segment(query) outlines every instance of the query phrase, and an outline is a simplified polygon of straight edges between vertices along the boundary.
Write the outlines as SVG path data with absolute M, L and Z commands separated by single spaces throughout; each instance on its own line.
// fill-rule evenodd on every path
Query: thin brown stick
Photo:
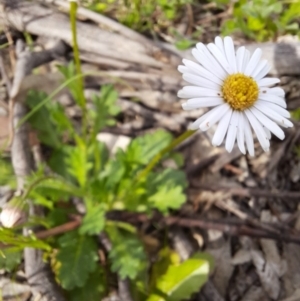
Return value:
M 71 221 L 56 227 L 47 230 L 39 231 L 40 232 L 36 233 L 36 237 L 39 239 L 44 239 L 71 231 L 79 227 L 81 223 L 81 221 L 79 220 L 74 220 L 76 221 Z
M 172 225 L 177 225 L 188 228 L 192 228 L 195 227 L 207 230 L 211 229 L 220 231 L 231 236 L 247 236 L 261 238 L 268 238 L 276 240 L 300 244 L 300 234 L 291 233 L 287 230 L 278 231 L 278 229 L 273 230 L 274 224 L 268 223 L 263 223 L 262 226 L 258 224 L 252 225 L 251 226 L 247 225 L 247 221 L 223 219 L 224 220 L 207 220 L 199 218 L 179 217 L 175 217 L 171 216 L 167 217 L 157 216 L 150 218 L 147 215 L 121 211 L 117 212 L 107 212 L 107 218 L 111 220 L 120 221 L 124 221 L 135 225 L 142 223 L 147 222 L 171 226 Z M 42 231 L 36 233 L 36 237 L 40 239 L 45 239 L 51 236 L 62 234 L 75 229 L 80 226 L 80 219 L 75 220 L 51 229 Z
M 230 194 L 235 196 L 246 197 L 256 197 L 277 198 L 284 198 L 291 199 L 300 200 L 300 192 L 288 191 L 279 191 L 265 190 L 254 188 L 231 188 L 220 186 L 219 186 L 212 184 L 198 184 L 194 183 L 192 188 L 189 191 L 192 193 L 199 193 L 199 191 L 207 190 L 210 191 L 223 191 Z
M 10 32 L 8 28 L 5 28 L 5 35 L 8 41 L 9 47 L 9 53 L 10 61 L 12 68 L 12 70 L 15 70 L 16 60 L 14 49 L 12 47 L 14 44 L 14 42 Z
M 247 236 L 261 238 L 268 238 L 288 242 L 292 242 L 300 244 L 300 235 L 297 235 L 289 233 L 284 233 L 280 234 L 270 233 L 266 230 L 256 229 L 254 227 L 250 227 L 246 225 L 234 225 L 226 223 L 226 221 L 211 221 L 205 220 L 184 218 L 172 217 L 166 217 L 165 223 L 168 225 L 176 224 L 181 226 L 190 228 L 192 227 L 196 227 L 207 230 L 210 229 L 218 230 L 231 236 Z

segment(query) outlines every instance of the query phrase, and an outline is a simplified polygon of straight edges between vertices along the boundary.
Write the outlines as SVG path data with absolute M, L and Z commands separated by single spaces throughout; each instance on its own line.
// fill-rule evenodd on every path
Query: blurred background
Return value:
M 262 301 L 267 300 L 300 301 L 300 190 L 300 126 L 300 41 L 300 0 L 224 0 L 212 1 L 198 0 L 114 0 L 100 1 L 30 0 L 1 0 L 0 5 L 0 223 L 0 300 L 91 301 L 182 301 Z M 284 141 L 272 137 L 270 151 L 265 154 L 255 138 L 255 156 L 242 155 L 236 146 L 230 154 L 222 146 L 217 148 L 211 145 L 214 129 L 184 138 L 188 125 L 204 113 L 205 109 L 183 112 L 177 93 L 185 83 L 177 69 L 183 58 L 193 59 L 190 50 L 199 42 L 212 43 L 216 36 L 231 35 L 236 46 L 245 45 L 252 53 L 258 46 L 271 66 L 269 77 L 280 78 L 294 127 L 286 130 Z

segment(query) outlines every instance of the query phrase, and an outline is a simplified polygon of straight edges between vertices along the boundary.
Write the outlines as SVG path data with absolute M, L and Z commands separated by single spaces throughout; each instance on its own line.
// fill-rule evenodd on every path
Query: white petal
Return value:
M 252 158 L 255 155 L 253 139 L 252 131 L 251 130 L 248 119 L 243 112 L 242 114 L 244 118 L 245 134 L 246 145 L 249 153 Z
M 214 110 L 215 110 L 213 114 L 212 114 L 207 118 L 200 124 L 200 129 L 203 131 L 205 131 L 212 127 L 215 124 L 221 119 L 230 108 L 228 104 L 226 103 L 223 104 L 213 109 Z
M 252 77 L 255 78 L 256 78 L 256 77 L 262 70 L 264 68 L 268 65 L 268 61 L 266 60 L 261 60 L 258 64 L 254 71 L 253 70 Z
M 193 74 L 186 73 L 182 75 L 183 79 L 189 83 L 205 88 L 216 90 L 220 90 L 221 88 L 221 86 L 209 80 L 194 74 Z
M 201 65 L 189 60 L 183 59 L 182 61 L 189 71 L 186 72 L 189 73 L 193 73 L 200 76 L 204 77 L 209 80 L 219 85 L 223 85 L 223 81 L 221 80 L 212 73 L 201 66 Z M 184 73 L 183 71 L 182 73 Z
M 217 107 L 209 111 L 204 114 L 195 121 L 189 126 L 189 129 L 194 130 L 200 129 L 199 128 L 200 124 L 207 118 L 211 115 L 213 114 Z
M 219 123 L 216 131 L 214 135 L 212 140 L 212 144 L 215 146 L 217 146 L 221 145 L 223 141 L 227 131 L 231 117 L 233 111 L 231 109 L 227 111 L 227 112 L 221 119 Z
M 261 112 L 257 109 L 254 107 L 253 107 L 249 109 L 251 110 L 251 111 L 254 115 L 260 122 L 261 124 L 267 128 L 275 135 L 280 139 L 283 140 L 285 136 L 285 135 L 282 129 L 274 122 Z
M 260 93 L 258 98 L 260 99 L 258 100 L 264 100 L 278 105 L 284 108 L 286 108 L 286 104 L 285 100 L 281 97 L 274 95 L 267 94 L 261 93 Z
M 215 36 L 215 43 L 216 45 L 219 49 L 225 58 L 226 54 L 225 53 L 223 41 L 221 37 L 217 36 L 216 38 Z
M 257 75 L 253 76 L 255 75 L 252 76 L 258 81 L 267 75 L 271 69 L 271 65 L 268 64 L 268 63 L 261 69 L 262 70 L 258 72 Z
M 281 81 L 277 78 L 266 78 L 268 77 L 264 78 L 258 81 L 257 83 L 259 87 L 266 87 L 271 86 L 280 82 Z
M 237 111 L 233 111 L 229 125 L 228 131 L 227 134 L 225 146 L 226 150 L 230 153 L 232 150 L 236 139 L 238 128 L 239 116 Z
M 178 68 L 177 68 L 180 73 L 190 73 L 195 74 L 195 72 L 194 72 L 190 69 L 185 66 L 181 65 L 179 65 Z
M 285 95 L 285 93 L 283 89 L 279 87 L 275 87 L 273 88 L 262 88 L 260 92 L 263 93 L 271 94 L 272 95 L 276 95 L 282 97 L 286 96 Z
M 220 97 L 221 95 L 221 93 L 217 91 L 205 88 L 192 86 L 186 86 L 182 88 L 184 89 L 179 90 L 177 94 L 178 97 L 181 98 L 189 98 L 204 97 L 208 96 L 209 97 Z
M 239 118 L 238 125 L 237 140 L 238 146 L 240 150 L 243 154 L 246 154 L 245 143 L 244 139 L 245 137 L 245 129 L 244 131 L 245 126 L 244 115 L 240 112 L 238 112 Z
M 261 124 L 260 123 L 249 109 L 248 109 L 244 111 L 251 125 L 254 130 L 259 141 L 264 151 L 268 151 L 270 146 L 270 143 L 266 136 L 266 134 Z
M 269 129 L 264 126 L 263 127 L 265 132 L 268 139 L 270 140 L 271 138 L 271 133 Z
M 223 80 L 227 75 L 225 71 L 219 64 L 217 61 L 209 51 L 205 45 L 201 43 L 197 43 L 196 48 L 197 46 L 197 49 L 205 61 L 209 64 L 209 67 L 205 69 L 207 69 L 215 74 L 216 74 L 216 76 Z
M 249 76 L 253 73 L 259 62 L 262 54 L 262 52 L 260 48 L 257 48 L 254 52 L 246 68 L 244 73 Z
M 185 103 L 182 104 L 182 108 L 185 110 L 190 110 L 197 109 L 203 107 L 214 107 L 212 106 L 220 105 L 224 103 L 224 101 L 222 98 L 218 97 L 204 97 L 202 98 L 194 98 L 190 99 Z
M 228 74 L 234 73 L 228 62 L 226 58 L 215 44 L 211 43 L 207 45 L 207 46 L 210 51 L 220 64 Z
M 212 73 L 203 67 L 199 64 L 189 60 L 185 59 L 183 59 L 183 62 L 185 66 L 196 74 L 206 78 L 220 85 L 224 84 L 223 83 L 223 81 L 221 80 Z M 191 73 L 190 71 L 189 73 Z
M 225 37 L 224 40 L 224 47 L 227 60 L 233 71 L 233 73 L 236 73 L 237 71 L 236 59 L 235 54 L 234 46 L 233 41 L 231 37 Z
M 193 50 L 192 48 L 192 53 L 196 60 L 206 69 L 211 72 L 217 77 L 222 80 L 225 78 L 225 77 L 221 71 L 221 74 L 217 68 L 214 68 L 214 66 L 206 57 L 202 52 L 195 48 Z
M 261 112 L 276 122 L 280 125 L 287 128 L 289 127 L 293 127 L 293 123 L 287 119 L 285 118 L 277 112 L 273 110 L 272 109 L 270 105 L 271 104 L 264 104 L 260 102 L 256 102 L 254 106 L 256 108 Z
M 250 58 L 250 51 L 246 49 L 245 50 L 244 58 L 243 62 L 243 66 L 242 70 L 243 74 L 249 62 Z
M 237 71 L 241 73 L 242 71 L 243 73 L 243 64 L 245 52 L 245 47 L 243 46 L 238 48 L 236 56 L 237 56 Z
M 260 104 L 264 106 L 266 111 L 269 110 L 269 109 L 274 111 L 280 115 L 286 118 L 290 118 L 290 112 L 285 109 L 275 104 L 261 100 L 259 100 L 255 103 L 254 107 L 255 106 L 258 104 Z

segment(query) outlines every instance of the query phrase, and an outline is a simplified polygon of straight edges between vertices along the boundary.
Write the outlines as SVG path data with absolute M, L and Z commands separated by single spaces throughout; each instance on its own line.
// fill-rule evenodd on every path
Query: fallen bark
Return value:
M 99 56 L 103 62 L 110 61 L 116 66 L 116 62 L 125 63 L 130 63 L 131 68 L 145 69 L 152 68 L 163 70 L 169 69 L 174 71 L 182 57 L 191 57 L 191 50 L 179 51 L 172 47 L 165 47 L 163 44 L 155 43 L 130 29 L 102 15 L 87 10 L 83 8 L 79 8 L 78 13 L 98 24 L 102 25 L 103 28 L 80 21 L 77 22 L 78 32 L 78 41 L 80 49 L 88 57 L 88 53 Z M 41 3 L 37 1 L 28 2 L 13 0 L 15 1 L 3 1 L 7 3 L 0 8 L 0 24 L 5 25 L 20 31 L 25 31 L 35 35 L 59 39 L 71 45 L 71 35 L 69 27 L 69 20 L 67 15 L 58 11 L 54 5 L 68 9 L 68 2 L 60 0 L 47 0 Z M 252 53 L 257 46 L 263 50 L 263 58 L 268 60 L 271 65 L 271 69 L 270 74 L 277 75 L 291 75 L 295 76 L 300 74 L 300 42 L 287 42 L 283 43 L 262 43 L 245 45 Z

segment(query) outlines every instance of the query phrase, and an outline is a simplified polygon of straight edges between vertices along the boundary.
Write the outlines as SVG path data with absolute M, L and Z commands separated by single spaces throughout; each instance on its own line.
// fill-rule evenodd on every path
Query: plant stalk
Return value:
M 164 155 L 171 151 L 181 143 L 188 138 L 193 135 L 196 131 L 197 130 L 188 130 L 175 139 L 166 147 L 157 154 L 148 164 L 138 175 L 138 178 L 141 179 L 147 176 L 152 169 L 157 165 Z
M 82 74 L 79 50 L 77 38 L 77 33 L 76 18 L 78 5 L 76 1 L 70 1 L 70 19 L 72 35 L 72 42 L 75 67 L 77 75 L 81 75 Z M 85 136 L 87 129 L 87 123 L 86 100 L 84 94 L 84 92 L 83 77 L 79 77 L 77 81 L 78 81 L 78 86 L 79 96 L 78 94 L 79 101 L 79 105 L 80 105 L 83 112 L 83 117 L 82 121 L 83 125 L 83 133 Z

